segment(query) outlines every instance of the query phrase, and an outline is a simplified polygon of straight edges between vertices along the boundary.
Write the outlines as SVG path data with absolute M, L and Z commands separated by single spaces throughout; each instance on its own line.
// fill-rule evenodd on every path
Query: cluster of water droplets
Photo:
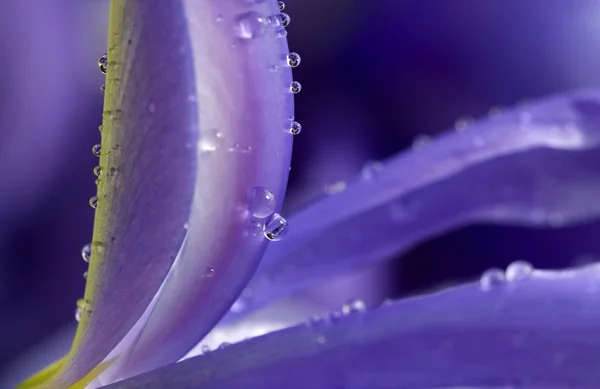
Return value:
M 529 262 L 523 261 L 514 261 L 504 271 L 498 268 L 493 268 L 489 269 L 482 274 L 480 278 L 480 286 L 482 290 L 487 291 L 491 290 L 509 283 L 525 280 L 533 273 L 534 268 Z
M 274 193 L 263 187 L 258 186 L 250 189 L 248 193 L 248 210 L 252 218 L 250 229 L 256 232 L 260 232 L 265 237 L 271 241 L 279 241 L 286 235 L 288 226 L 287 220 L 282 216 L 275 212 L 276 206 L 276 199 Z
M 262 38 L 268 35 L 273 31 L 272 35 L 276 38 L 283 38 L 287 37 L 287 28 L 291 21 L 290 15 L 282 11 L 286 8 L 286 4 L 282 1 L 278 1 L 278 5 L 279 13 L 266 16 L 255 10 L 248 11 L 238 16 L 235 25 L 236 35 L 238 39 L 245 40 L 252 40 Z M 290 52 L 285 57 L 283 63 L 276 63 L 271 66 L 271 71 L 276 72 L 282 66 L 286 66 L 290 68 L 295 68 L 299 66 L 301 62 L 301 58 L 299 54 L 295 52 Z M 302 126 L 296 121 L 292 119 L 288 130 L 290 134 L 295 135 L 301 133 Z M 293 94 L 298 94 L 302 89 L 300 82 L 293 80 L 289 86 L 289 92 Z M 248 2 L 251 5 L 258 5 L 265 1 L 253 0 Z M 217 22 L 221 23 L 223 20 L 222 14 L 217 17 Z
M 333 311 L 327 315 L 323 316 L 311 316 L 306 323 L 307 327 L 316 331 L 317 333 L 316 342 L 320 344 L 325 344 L 327 340 L 324 334 L 319 330 L 331 324 L 335 323 L 348 316 L 365 312 L 367 308 L 366 304 L 361 299 L 350 299 L 347 303 L 343 304 L 341 308 Z

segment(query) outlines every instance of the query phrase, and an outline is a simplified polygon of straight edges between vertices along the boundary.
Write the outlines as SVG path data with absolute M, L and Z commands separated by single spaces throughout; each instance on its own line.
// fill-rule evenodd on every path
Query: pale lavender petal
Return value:
M 284 63 L 286 42 L 255 13 L 277 9 L 275 0 L 255 7 L 239 1 L 140 0 L 111 3 L 107 80 L 99 192 L 85 307 L 73 348 L 54 376 L 43 387 L 68 387 L 100 363 L 136 323 L 162 284 L 186 236 L 186 244 L 156 306 L 138 346 L 139 351 L 130 355 L 131 368 L 142 370 L 177 360 L 203 336 L 226 311 L 255 269 L 267 243 L 248 212 L 248 193 L 255 186 L 266 187 L 275 194 L 279 208 L 287 179 L 292 139 L 288 129 L 294 103 L 289 88 L 291 72 L 288 67 L 272 73 L 272 65 Z M 148 347 L 162 346 L 161 353 L 148 353 Z M 24 387 L 34 386 L 39 377 L 33 377 Z
M 201 58 L 195 58 L 194 69 L 198 86 L 201 136 L 213 134 L 212 144 L 200 142 L 207 150 L 200 150 L 196 190 L 186 243 L 140 336 L 119 372 L 119 377 L 126 377 L 164 365 L 180 359 L 205 336 L 227 311 L 256 268 L 267 243 L 256 221 L 249 210 L 256 205 L 249 202 L 249 195 L 254 188 L 268 189 L 278 201 L 274 211 L 278 211 L 282 203 L 289 169 L 292 136 L 289 132 L 289 119 L 293 114 L 293 99 L 288 87 L 291 81 L 291 69 L 284 67 L 273 72 L 273 65 L 282 66 L 287 51 L 287 41 L 278 37 L 275 25 L 267 25 L 267 18 L 279 14 L 277 2 L 270 1 L 250 6 L 243 2 L 218 0 L 208 1 L 184 0 L 182 5 L 189 24 L 192 50 L 203 53 Z M 248 39 L 248 33 L 259 34 L 255 39 Z M 219 66 L 219 72 L 215 75 L 214 68 Z M 215 82 L 220 76 L 225 81 Z
M 525 263 L 514 263 L 507 269 L 504 280 L 501 272 L 488 279 L 425 296 L 409 299 L 371 312 L 351 314 L 339 321 L 308 324 L 273 333 L 192 359 L 107 387 L 113 389 L 157 388 L 232 389 L 271 389 L 390 388 L 445 388 L 462 387 L 485 388 L 594 388 L 600 386 L 599 321 L 598 296 L 600 292 L 600 265 L 568 271 L 532 271 Z
M 465 224 L 480 221 L 541 226 L 560 226 L 575 223 L 600 215 L 600 204 L 597 200 L 600 185 L 600 91 L 584 91 L 564 96 L 554 97 L 483 120 L 462 131 L 450 133 L 419 148 L 402 153 L 381 165 L 364 172 L 365 176 L 350 183 L 345 191 L 325 198 L 290 218 L 290 232 L 283 243 L 270 247 L 257 273 L 248 286 L 248 291 L 224 320 L 229 321 L 273 299 L 298 291 L 326 278 L 387 259 L 434 235 Z

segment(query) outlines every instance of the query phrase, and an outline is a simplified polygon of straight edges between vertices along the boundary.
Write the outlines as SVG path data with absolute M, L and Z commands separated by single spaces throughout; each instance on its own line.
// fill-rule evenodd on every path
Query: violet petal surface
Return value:
M 533 271 L 524 263 L 513 263 L 506 271 L 481 281 L 398 302 L 371 312 L 350 314 L 336 322 L 322 322 L 298 326 L 256 338 L 125 381 L 106 387 L 111 389 L 158 388 L 233 389 L 306 388 L 319 389 L 342 388 L 446 388 L 463 387 L 486 388 L 593 388 L 600 384 L 599 356 L 600 339 L 597 329 L 600 313 L 597 308 L 600 289 L 600 264 L 566 271 Z
M 284 242 L 270 247 L 244 295 L 224 321 L 235 320 L 265 303 L 300 290 L 329 277 L 387 259 L 432 236 L 466 224 L 481 221 L 535 226 L 556 227 L 581 222 L 600 215 L 600 205 L 597 201 L 600 183 L 600 91 L 588 90 L 552 97 L 507 111 L 497 116 L 484 119 L 459 132 L 452 132 L 416 149 L 402 153 L 364 172 L 365 176 L 349 183 L 345 190 L 316 202 L 290 218 L 291 230 Z

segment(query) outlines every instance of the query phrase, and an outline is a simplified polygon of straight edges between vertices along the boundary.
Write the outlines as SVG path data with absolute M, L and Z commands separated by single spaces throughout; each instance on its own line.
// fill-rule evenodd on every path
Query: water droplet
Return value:
M 361 171 L 361 176 L 365 179 L 370 179 L 376 176 L 383 168 L 383 166 L 381 162 L 375 161 L 368 161 L 363 167 Z
M 505 276 L 504 272 L 500 269 L 496 268 L 491 268 L 484 272 L 480 278 L 480 287 L 486 291 L 498 286 L 504 284 L 505 280 Z
M 98 128 L 98 129 L 101 133 L 103 130 L 103 125 L 99 125 Z
M 278 38 L 286 38 L 288 33 L 287 34 L 287 30 L 284 30 L 286 29 L 282 27 L 278 27 L 275 29 L 275 33 Z
M 463 131 L 466 129 L 472 124 L 473 120 L 469 118 L 460 118 L 455 121 L 455 125 L 454 126 L 456 131 L 461 132 L 459 131 Z
M 94 196 L 90 198 L 89 203 L 90 207 L 93 207 L 91 208 L 96 209 L 98 201 L 98 197 L 96 196 Z
M 423 147 L 431 142 L 431 137 L 427 135 L 423 134 L 419 135 L 413 140 L 412 147 L 413 150 L 417 150 Z
M 99 58 L 98 62 L 98 66 L 100 70 L 103 74 L 106 74 L 107 70 L 108 61 L 107 58 L 107 54 L 105 53 Z
M 366 311 L 366 306 L 364 302 L 362 300 L 358 299 L 353 299 L 348 302 L 342 306 L 342 312 L 344 315 L 348 315 L 354 313 L 362 312 Z
M 265 225 L 264 230 L 264 236 L 271 241 L 278 241 L 282 239 L 286 235 L 288 228 L 288 224 L 285 218 L 278 214 L 279 213 L 274 213 L 269 222 Z
M 95 180 L 95 183 L 98 187 L 100 184 L 100 179 L 99 178 Z
M 83 273 L 83 278 L 87 280 L 88 276 L 88 272 L 87 271 Z
M 291 20 L 290 16 L 286 13 L 282 13 L 284 12 L 280 13 L 279 18 L 280 22 L 279 23 L 281 26 L 282 27 L 286 28 L 289 24 Z
M 289 132 L 293 135 L 297 135 L 301 132 L 302 128 L 301 124 L 300 123 L 296 121 L 292 121 L 290 127 Z
M 81 255 L 83 259 L 85 262 L 89 262 L 91 254 L 91 244 L 87 243 L 89 244 L 84 245 L 81 250 Z
M 285 9 L 285 3 L 283 1 L 279 1 L 277 2 L 279 10 L 282 11 Z
M 218 346 L 218 349 L 223 349 L 228 347 L 232 344 L 228 342 L 224 342 L 222 343 Z
M 331 184 L 325 186 L 325 191 L 326 193 L 331 195 L 343 192 L 346 188 L 348 184 L 344 181 L 340 181 L 335 183 Z
M 86 300 L 82 298 L 82 299 L 77 300 L 76 305 L 77 308 L 76 311 L 75 317 L 78 322 L 80 321 L 81 317 L 84 312 L 89 313 L 91 312 L 91 304 Z
M 301 84 L 299 82 L 295 81 L 293 81 L 290 85 L 290 91 L 294 94 L 296 94 L 300 92 L 302 88 Z
M 214 276 L 215 272 L 214 268 L 210 267 L 207 267 L 205 271 L 205 277 L 210 278 Z
M 533 266 L 529 262 L 523 261 L 515 261 L 508 266 L 506 270 L 506 277 L 507 281 L 516 281 L 523 280 L 529 277 L 533 270 Z
M 102 85 L 101 85 L 100 89 L 102 93 L 105 93 L 106 87 L 104 84 Z
M 266 28 L 266 21 L 262 15 L 255 11 L 250 11 L 243 14 L 238 17 L 237 27 L 238 31 L 238 36 L 243 39 L 253 39 L 257 38 L 263 34 Z
M 94 166 L 93 172 L 95 176 L 99 177 L 101 174 L 102 170 L 100 166 L 99 165 L 95 167 Z
M 99 144 L 95 144 L 92 149 L 92 153 L 97 157 L 100 157 L 101 151 L 101 145 Z
M 206 354 L 210 352 L 211 352 L 211 350 L 210 346 L 206 345 L 202 345 L 204 346 L 201 346 L 201 350 L 202 354 Z
M 250 189 L 248 197 L 249 209 L 253 216 L 260 219 L 265 218 L 269 216 L 274 212 L 276 205 L 276 200 L 274 194 L 265 188 L 263 187 L 255 187 Z
M 286 61 L 288 65 L 289 66 L 293 68 L 297 67 L 301 63 L 301 59 L 300 55 L 294 52 L 290 53 L 286 56 Z

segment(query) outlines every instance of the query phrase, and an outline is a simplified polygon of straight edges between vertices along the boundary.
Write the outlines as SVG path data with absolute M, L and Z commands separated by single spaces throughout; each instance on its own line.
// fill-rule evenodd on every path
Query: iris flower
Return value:
M 584 90 L 540 99 L 456 128 L 426 144 L 366 167 L 360 175 L 286 219 L 279 214 L 284 199 L 294 138 L 302 128 L 294 117 L 293 97 L 302 87 L 293 80 L 292 70 L 301 60 L 288 49 L 285 26 L 290 22 L 282 3 L 272 0 L 118 0 L 111 3 L 108 53 L 99 65 L 107 74 L 101 145 L 94 150 L 100 157 L 97 195 L 89 201 L 96 211 L 92 244 L 83 251 L 90 264 L 84 298 L 78 302 L 80 323 L 69 354 L 22 383 L 18 388 L 272 388 L 596 388 L 600 385 L 599 322 L 600 267 L 595 264 L 564 270 L 539 270 L 520 260 L 504 269 L 490 269 L 477 281 L 366 310 L 361 301 L 352 301 L 333 314 L 179 361 L 216 326 L 244 322 L 257 309 L 337 275 L 390 259 L 422 240 L 455 227 L 481 221 L 532 226 L 566 226 L 591 220 L 600 214 L 600 90 Z

